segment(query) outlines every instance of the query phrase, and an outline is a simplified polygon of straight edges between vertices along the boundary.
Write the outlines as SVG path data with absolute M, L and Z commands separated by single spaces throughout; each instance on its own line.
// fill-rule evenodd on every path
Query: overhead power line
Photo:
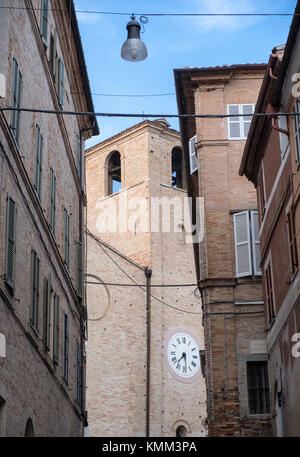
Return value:
M 162 114 L 128 113 L 113 113 L 91 112 L 74 111 L 54 110 L 46 109 L 24 108 L 18 108 L 6 107 L 4 108 L 0 108 L 0 112 L 11 111 L 27 112 L 48 114 L 88 116 L 105 117 L 146 118 L 194 118 L 217 119 L 241 117 L 264 117 L 273 118 L 285 116 L 287 117 L 296 116 L 300 116 L 300 112 L 286 112 L 268 113 L 236 114 Z
M 145 284 L 137 284 L 139 283 L 134 284 L 118 283 L 98 282 L 90 281 L 86 281 L 85 280 L 86 284 L 101 285 L 113 286 L 128 287 L 145 287 Z M 195 283 L 196 284 L 151 284 L 151 287 L 158 288 L 156 287 L 163 288 L 182 287 L 196 287 L 199 285 Z
M 114 97 L 154 97 L 169 96 L 177 94 L 174 92 L 171 93 L 152 94 L 114 94 L 96 93 L 92 93 L 93 96 L 97 96 Z M 71 93 L 74 94 L 74 93 L 75 92 Z
M 259 16 L 266 17 L 280 17 L 285 16 L 287 17 L 295 15 L 292 13 L 274 13 L 270 12 L 252 13 L 170 13 L 135 13 L 136 16 L 163 17 L 167 16 L 182 17 L 255 17 Z M 103 15 L 113 15 L 130 16 L 134 13 L 130 12 L 113 12 L 109 11 L 87 10 L 81 10 L 77 9 L 76 13 L 94 14 Z M 20 7 L 16 6 L 6 5 L 1 5 L 0 9 L 17 10 L 28 10 L 41 11 L 41 8 Z M 53 9 L 49 8 L 48 11 L 59 12 L 69 12 L 65 9 Z

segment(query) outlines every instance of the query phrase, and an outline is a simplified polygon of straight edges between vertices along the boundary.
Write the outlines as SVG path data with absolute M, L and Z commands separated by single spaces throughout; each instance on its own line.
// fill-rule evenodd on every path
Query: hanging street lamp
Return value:
M 131 19 L 128 23 L 126 27 L 128 31 L 128 35 L 127 39 L 124 43 L 121 50 L 121 57 L 125 60 L 132 62 L 142 61 L 147 58 L 148 54 L 146 46 L 140 38 L 140 34 L 141 24 L 135 19 L 135 15 L 132 13 Z M 141 16 L 141 22 L 146 24 L 143 20 Z

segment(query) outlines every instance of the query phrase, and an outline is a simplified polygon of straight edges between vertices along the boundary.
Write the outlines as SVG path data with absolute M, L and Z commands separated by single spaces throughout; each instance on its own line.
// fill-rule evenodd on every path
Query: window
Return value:
M 40 265 L 40 261 L 35 250 L 33 248 L 31 251 L 31 315 L 30 322 L 35 331 L 38 332 L 38 318 L 39 296 L 39 281 Z
M 196 171 L 198 170 L 198 160 L 195 146 L 197 141 L 197 137 L 195 136 L 193 136 L 189 141 L 189 152 L 190 170 L 190 174 L 192 174 Z
M 41 0 L 41 15 L 40 30 L 42 39 L 45 45 L 47 46 L 48 38 L 48 0 Z
M 13 292 L 15 284 L 15 275 L 16 253 L 16 204 L 14 200 L 8 195 L 6 201 L 6 229 L 5 252 L 5 270 L 4 279 L 6 283 L 11 289 Z
M 298 165 L 300 161 L 300 116 L 294 116 L 294 123 L 295 135 L 296 155 L 296 161 Z M 300 103 L 298 99 L 295 100 L 294 108 L 294 112 L 300 112 Z
M 77 402 L 80 407 L 82 407 L 82 365 L 81 350 L 81 346 L 79 342 L 77 340 L 76 345 L 76 356 L 77 364 L 76 362 L 77 382 Z
M 50 330 L 51 322 L 50 324 L 51 308 L 51 276 L 49 273 L 48 278 L 44 278 L 44 347 L 46 352 L 50 352 Z
M 259 240 L 258 219 L 258 215 L 257 211 L 245 211 L 234 214 L 233 218 L 234 226 L 235 251 L 236 265 L 236 277 L 242 277 L 250 275 L 261 275 L 260 262 L 260 247 Z
M 78 175 L 80 178 L 81 157 L 81 151 L 80 136 L 78 135 L 76 135 L 76 166 Z
M 258 184 L 258 197 L 260 209 L 260 213 L 261 219 L 262 220 L 264 216 L 266 207 L 266 199 L 265 186 L 264 173 L 263 162 L 261 168 L 259 175 Z
M 50 168 L 50 218 L 49 223 L 50 229 L 53 235 L 54 237 L 55 235 L 55 223 L 56 203 L 56 178 L 55 176 L 52 168 Z
M 238 116 L 228 117 L 228 139 L 233 140 L 243 140 L 247 139 L 248 134 L 252 118 L 251 114 L 253 114 L 254 110 L 254 104 L 232 104 L 227 106 L 227 114 L 232 115 L 236 115 Z M 241 116 L 245 114 L 247 116 Z
M 272 274 L 271 260 L 270 260 L 265 270 L 265 280 L 266 300 L 267 312 L 269 324 L 271 324 L 275 318 L 276 316 L 274 297 L 273 279 Z
M 64 262 L 67 268 L 68 269 L 69 269 L 70 251 L 70 215 L 66 208 L 64 208 Z
M 285 116 L 279 116 L 278 121 L 278 127 L 283 130 L 287 132 L 288 133 L 279 132 L 280 149 L 281 153 L 281 159 L 283 160 L 285 157 L 289 148 L 289 143 L 288 124 L 287 117 Z
M 13 71 L 12 69 L 13 74 L 12 87 L 11 104 L 12 108 L 20 108 L 21 97 L 22 81 L 22 76 L 16 59 L 13 57 Z M 12 111 L 11 114 L 10 128 L 13 136 L 18 145 L 19 137 L 20 112 L 21 111 Z
M 289 242 L 290 256 L 291 268 L 292 276 L 298 269 L 298 259 L 297 250 L 296 237 L 295 224 L 293 211 L 291 206 L 289 210 L 287 213 L 288 235 Z
M 114 151 L 116 152 L 113 152 L 109 159 L 108 166 L 108 195 L 110 195 L 120 191 L 121 189 L 121 163 L 120 154 L 118 151 Z
M 59 298 L 57 294 L 55 292 L 54 297 L 54 302 L 53 323 L 53 360 L 54 364 L 58 364 L 59 356 Z
M 172 186 L 176 188 L 183 188 L 183 159 L 182 152 L 180 148 L 175 147 L 172 151 Z
M 50 61 L 49 61 L 51 72 L 54 82 L 55 83 L 57 82 L 58 62 L 57 43 L 57 32 L 55 28 L 53 34 L 51 34 L 50 43 Z
M 63 62 L 61 58 L 59 58 L 58 63 L 58 94 L 59 102 L 62 109 L 64 105 L 64 66 Z
M 248 396 L 249 414 L 270 414 L 270 407 L 269 388 L 268 375 L 267 362 L 263 361 L 264 362 L 247 362 L 247 372 L 248 392 Z
M 63 328 L 63 377 L 66 383 L 68 383 L 68 374 L 69 354 L 69 321 L 68 317 L 66 313 L 64 313 Z
M 42 158 L 43 140 L 38 123 L 36 126 L 36 134 L 35 155 L 36 158 L 35 163 L 35 169 L 34 184 L 34 188 L 39 199 L 40 199 L 41 193 L 41 186 L 42 164 Z
M 78 297 L 82 298 L 83 294 L 83 252 L 82 243 L 78 241 L 78 242 L 75 243 L 76 249 L 76 290 Z

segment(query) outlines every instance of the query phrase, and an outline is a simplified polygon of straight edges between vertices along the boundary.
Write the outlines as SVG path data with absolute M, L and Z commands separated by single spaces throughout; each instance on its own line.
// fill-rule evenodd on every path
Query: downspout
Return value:
M 147 299 L 146 310 L 147 337 L 147 345 L 146 352 L 147 350 L 146 359 L 146 437 L 150 437 L 150 377 L 151 373 L 150 372 L 151 350 L 151 282 L 152 270 L 147 269 L 145 270 L 146 282 Z
M 81 362 L 81 415 L 83 419 L 83 423 L 84 427 L 88 426 L 86 406 L 86 395 L 85 391 L 86 387 L 85 378 L 85 350 L 84 352 L 86 338 L 85 331 L 85 322 L 87 322 L 87 311 L 86 304 L 84 304 L 83 298 L 78 298 L 81 310 L 80 317 L 80 340 Z M 79 242 L 83 242 L 83 202 L 84 198 L 83 179 L 82 167 L 83 163 L 83 133 L 94 129 L 94 125 L 92 128 L 86 128 L 80 129 L 79 140 L 80 144 L 79 171 L 80 191 L 79 204 Z M 84 247 L 87 249 L 87 246 Z

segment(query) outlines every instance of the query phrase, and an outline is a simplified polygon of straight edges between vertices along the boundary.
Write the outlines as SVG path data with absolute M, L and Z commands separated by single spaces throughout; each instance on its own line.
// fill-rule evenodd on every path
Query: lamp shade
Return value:
M 135 20 L 134 14 L 127 25 L 128 35 L 127 39 L 124 43 L 121 50 L 121 57 L 128 61 L 134 62 L 141 61 L 147 58 L 148 54 L 145 44 L 141 41 L 140 36 L 140 32 L 141 26 L 139 22 Z

